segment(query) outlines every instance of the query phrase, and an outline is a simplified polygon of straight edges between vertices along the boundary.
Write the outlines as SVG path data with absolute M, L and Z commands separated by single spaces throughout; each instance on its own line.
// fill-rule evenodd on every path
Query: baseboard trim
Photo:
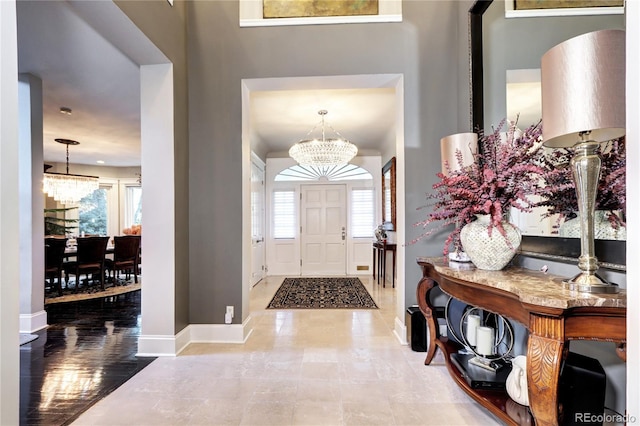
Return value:
M 244 344 L 252 332 L 253 317 L 249 316 L 242 324 L 192 324 L 187 327 L 190 329 L 190 343 L 231 343 Z
M 394 321 L 394 326 L 395 324 L 394 330 L 393 332 L 396 337 L 401 345 L 408 345 L 407 336 L 407 328 L 406 326 L 400 318 L 396 317 Z
M 19 321 L 19 333 L 33 333 L 45 328 L 48 326 L 47 321 L 47 314 L 45 310 L 43 310 L 38 312 L 30 314 L 20 314 Z
M 241 324 L 192 324 L 186 327 L 175 336 L 149 335 L 140 335 L 138 342 L 138 352 L 135 356 L 153 356 L 157 357 L 164 356 L 175 356 L 181 352 L 191 343 L 225 343 L 244 344 L 251 334 L 253 330 L 253 318 L 249 315 L 246 320 Z
M 140 335 L 138 339 L 138 352 L 135 356 L 142 357 L 176 356 L 178 352 L 177 349 L 177 343 L 180 333 L 176 336 L 168 335 Z

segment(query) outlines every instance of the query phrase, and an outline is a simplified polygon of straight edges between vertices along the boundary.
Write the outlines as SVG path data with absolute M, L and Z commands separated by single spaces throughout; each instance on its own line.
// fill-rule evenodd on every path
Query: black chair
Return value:
M 76 260 L 67 262 L 64 265 L 66 279 L 68 283 L 69 274 L 75 275 L 76 279 L 75 291 L 77 291 L 80 285 L 80 276 L 85 273 L 88 284 L 90 274 L 94 275 L 98 274 L 100 281 L 101 289 L 104 290 L 105 286 L 105 257 L 106 249 L 109 237 L 86 237 L 77 239 L 77 251 Z
M 124 272 L 128 281 L 132 272 L 134 276 L 134 283 L 138 282 L 140 251 L 141 237 L 136 235 L 127 235 L 125 236 L 118 236 L 114 237 L 114 256 L 113 260 L 109 259 L 105 260 L 106 268 L 109 272 L 110 278 L 116 284 L 117 272 Z
M 49 287 L 57 287 L 58 293 L 62 297 L 62 275 L 65 252 L 67 242 L 67 238 L 46 237 L 44 241 L 45 247 L 45 280 L 48 280 Z

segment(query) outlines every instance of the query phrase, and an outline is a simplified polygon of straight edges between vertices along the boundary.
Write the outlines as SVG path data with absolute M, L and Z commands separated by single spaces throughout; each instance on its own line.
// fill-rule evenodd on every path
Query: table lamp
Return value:
M 441 139 L 441 162 L 442 174 L 448 176 L 449 172 L 457 171 L 470 165 L 475 162 L 475 156 L 478 150 L 478 134 L 469 132 L 467 133 L 460 133 L 447 136 Z M 471 262 L 471 259 L 458 246 L 455 250 L 449 253 L 449 259 L 454 261 L 463 262 Z M 458 151 L 462 159 L 462 165 L 458 161 Z
M 625 133 L 625 33 L 621 30 L 602 30 L 581 35 L 568 40 L 552 48 L 543 55 L 541 65 L 543 144 L 551 148 L 573 148 L 575 152 L 570 162 L 577 196 L 580 226 L 581 254 L 577 262 L 581 272 L 564 283 L 569 289 L 590 293 L 616 293 L 619 286 L 609 283 L 597 274 L 598 264 L 594 248 L 594 221 L 596 196 L 602 162 L 597 153 L 599 143 L 622 137 Z

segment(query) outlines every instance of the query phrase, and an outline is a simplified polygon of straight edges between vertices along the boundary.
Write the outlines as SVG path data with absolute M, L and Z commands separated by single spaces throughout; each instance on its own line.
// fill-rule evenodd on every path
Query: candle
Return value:
M 482 326 L 478 327 L 476 332 L 477 340 L 476 352 L 481 355 L 488 356 L 493 354 L 494 338 L 494 329 L 490 327 Z
M 479 315 L 468 315 L 467 318 L 466 339 L 469 345 L 473 347 L 477 345 L 476 331 L 480 324 L 481 319 Z

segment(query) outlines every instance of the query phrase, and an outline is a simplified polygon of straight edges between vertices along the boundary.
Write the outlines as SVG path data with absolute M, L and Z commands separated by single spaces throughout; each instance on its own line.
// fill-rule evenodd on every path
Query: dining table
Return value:
M 64 251 L 65 258 L 74 257 L 77 255 L 77 246 L 75 245 L 71 245 L 73 246 L 67 246 L 65 249 L 65 253 Z M 110 243 L 109 243 L 106 248 L 105 254 L 113 254 L 114 252 L 114 245 Z

